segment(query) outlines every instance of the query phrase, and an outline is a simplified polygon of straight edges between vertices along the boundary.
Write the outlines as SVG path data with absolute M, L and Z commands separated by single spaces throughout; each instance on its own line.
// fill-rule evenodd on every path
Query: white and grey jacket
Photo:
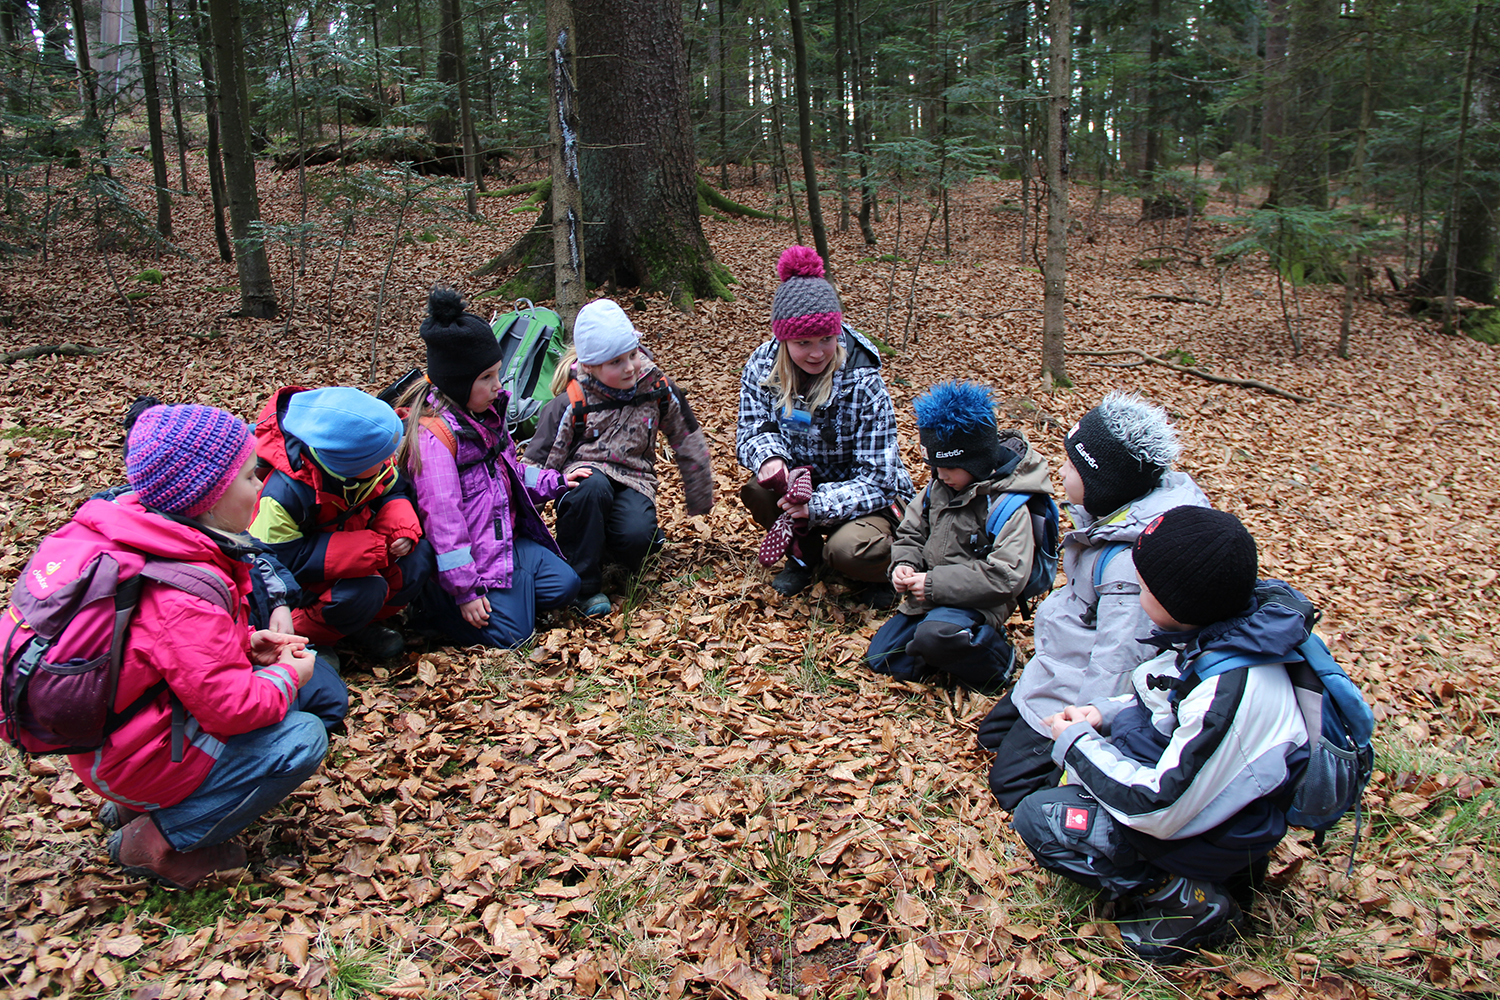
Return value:
M 1067 507 L 1077 528 L 1064 533 L 1062 562 L 1067 585 L 1051 592 L 1035 611 L 1034 652 L 1010 695 L 1019 715 L 1040 735 L 1051 736 L 1042 720 L 1069 706 L 1111 697 L 1127 690 L 1130 673 L 1137 665 L 1155 656 L 1158 650 L 1137 640 L 1150 634 L 1153 626 L 1139 604 L 1139 586 L 1130 549 L 1121 549 L 1108 562 L 1096 593 L 1093 582 L 1095 563 L 1111 544 L 1132 543 L 1155 517 L 1178 505 L 1211 506 L 1207 497 L 1185 472 L 1167 472 L 1158 488 L 1104 519 L 1095 519 L 1080 506 Z

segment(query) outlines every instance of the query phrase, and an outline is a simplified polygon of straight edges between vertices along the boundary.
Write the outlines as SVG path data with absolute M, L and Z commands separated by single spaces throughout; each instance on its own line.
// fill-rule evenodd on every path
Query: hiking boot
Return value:
M 188 889 L 215 872 L 244 867 L 247 857 L 245 848 L 231 841 L 184 852 L 173 850 L 150 816 L 142 815 L 111 835 L 108 841 L 110 859 L 120 866 L 126 874 L 155 881 L 172 888 Z
M 607 595 L 601 592 L 590 596 L 577 598 L 573 603 L 574 608 L 580 613 L 588 617 L 597 618 L 608 615 L 611 610 L 611 602 Z
M 1153 963 L 1172 964 L 1184 961 L 1199 949 L 1218 944 L 1237 935 L 1244 927 L 1245 919 L 1239 905 L 1220 885 L 1176 876 L 1154 891 L 1130 901 L 1116 925 L 1124 943 L 1141 958 Z
M 372 624 L 348 636 L 345 641 L 368 658 L 375 660 L 387 660 L 398 656 L 405 651 L 405 640 L 401 633 L 387 626 Z
M 106 830 L 117 830 L 144 815 L 144 813 L 127 808 L 112 800 L 105 800 L 98 811 L 97 820 Z
M 813 583 L 814 571 L 812 567 L 790 560 L 785 566 L 773 579 L 771 585 L 773 590 L 784 597 L 791 597 L 808 588 Z

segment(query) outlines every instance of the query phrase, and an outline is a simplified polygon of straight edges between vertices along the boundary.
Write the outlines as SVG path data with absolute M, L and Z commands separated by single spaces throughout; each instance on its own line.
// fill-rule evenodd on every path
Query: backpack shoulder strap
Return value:
M 1131 547 L 1131 543 L 1125 542 L 1116 542 L 1106 546 L 1095 561 L 1092 576 L 1092 584 L 1095 591 L 1102 585 L 1105 571 L 1110 562 L 1123 551 Z
M 996 537 L 1000 528 L 1023 506 L 1029 502 L 1031 494 L 1018 492 L 1006 492 L 992 497 L 990 510 L 985 523 L 985 530 L 991 541 Z
M 190 563 L 172 560 L 148 560 L 141 570 L 140 577 L 168 585 L 201 599 L 233 614 L 234 600 L 229 588 L 222 577 L 212 571 Z
M 434 415 L 430 415 L 419 418 L 420 425 L 429 430 L 446 448 L 456 459 L 457 441 L 453 431 L 444 420 Z
M 587 418 L 587 405 L 582 387 L 577 378 L 570 378 L 566 387 L 566 395 L 572 404 L 573 422 L 573 440 L 575 448 L 581 435 L 586 428 Z

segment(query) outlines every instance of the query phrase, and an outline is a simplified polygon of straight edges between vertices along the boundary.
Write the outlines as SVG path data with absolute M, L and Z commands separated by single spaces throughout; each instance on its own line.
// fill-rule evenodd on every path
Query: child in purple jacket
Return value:
M 519 463 L 504 419 L 509 397 L 499 388 L 500 347 L 489 323 L 466 311 L 458 292 L 442 288 L 432 291 L 421 333 L 426 345 L 427 383 L 419 383 L 403 402 L 410 409 L 399 459 L 414 482 L 419 516 L 435 554 L 436 568 L 413 606 L 416 625 L 444 634 L 456 644 L 516 647 L 533 635 L 537 612 L 565 605 L 577 595 L 580 583 L 537 512 L 537 505 L 557 497 L 589 472 L 585 468 L 564 476 Z

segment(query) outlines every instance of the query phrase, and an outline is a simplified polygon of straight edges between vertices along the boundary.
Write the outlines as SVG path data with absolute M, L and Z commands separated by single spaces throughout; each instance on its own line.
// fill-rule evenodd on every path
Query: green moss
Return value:
M 137 281 L 148 284 L 159 285 L 164 281 L 164 276 L 161 271 L 154 269 L 145 269 L 137 277 Z
M 1470 310 L 1462 319 L 1460 325 L 1463 333 L 1475 340 L 1491 345 L 1500 344 L 1500 307 L 1491 306 Z

